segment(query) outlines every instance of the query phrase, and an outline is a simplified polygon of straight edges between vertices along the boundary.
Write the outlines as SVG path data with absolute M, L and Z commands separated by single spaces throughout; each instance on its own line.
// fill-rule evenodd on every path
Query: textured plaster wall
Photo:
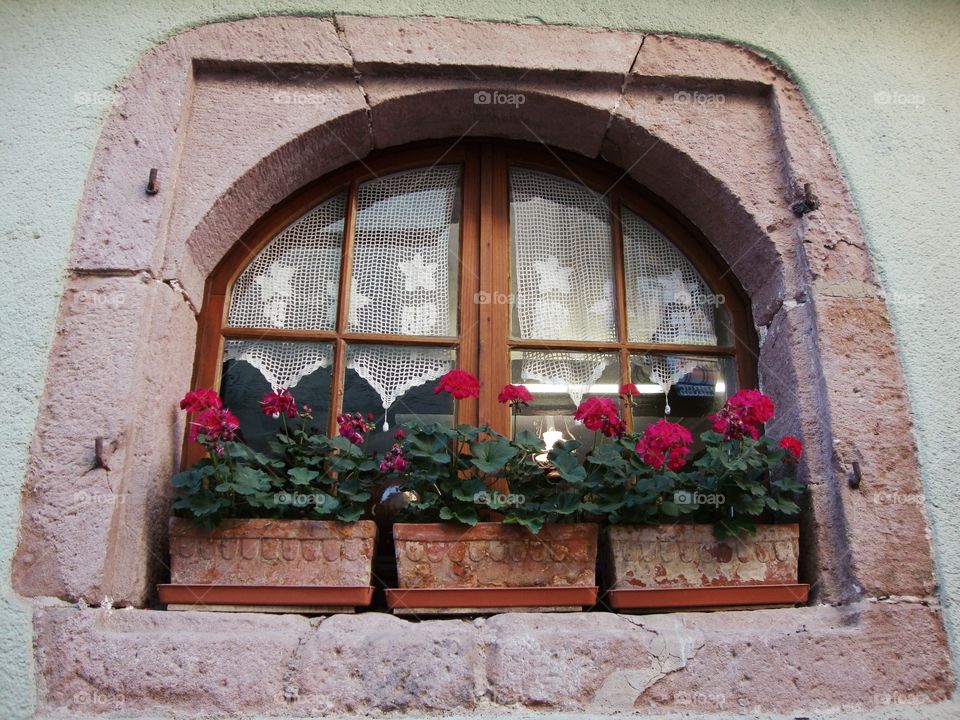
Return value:
M 960 64 L 960 4 L 953 2 L 737 2 L 615 0 L 610 2 L 487 0 L 483 2 L 194 2 L 0 2 L 0 261 L 7 271 L 0 287 L 0 329 L 5 351 L 0 354 L 0 385 L 5 391 L 5 419 L 0 428 L 0 605 L 0 717 L 28 716 L 33 695 L 30 625 L 26 607 L 9 592 L 9 559 L 14 548 L 25 455 L 36 414 L 77 204 L 101 123 L 113 98 L 110 92 L 151 45 L 182 29 L 208 22 L 262 14 L 444 15 L 483 20 L 559 23 L 708 36 L 738 41 L 767 53 L 788 67 L 804 89 L 824 125 L 851 185 L 886 291 L 901 346 L 914 411 L 928 507 L 932 516 L 947 620 L 955 641 L 960 637 L 960 560 L 954 551 L 960 540 L 960 515 L 951 512 L 954 451 L 940 438 L 960 428 L 960 378 L 950 367 L 960 341 L 956 283 L 960 276 L 960 242 L 954 233 L 953 212 L 960 199 L 960 166 L 958 162 L 960 87 L 955 76 Z

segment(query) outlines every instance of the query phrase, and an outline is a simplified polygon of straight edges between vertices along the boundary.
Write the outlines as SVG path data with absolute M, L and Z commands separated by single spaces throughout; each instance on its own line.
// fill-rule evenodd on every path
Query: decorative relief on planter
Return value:
M 377 531 L 375 522 L 367 520 L 347 524 L 333 521 L 248 519 L 223 521 L 213 532 L 198 528 L 187 519 L 170 518 L 171 583 L 187 585 L 208 584 L 301 586 L 369 586 Z
M 400 588 L 477 588 L 594 586 L 598 528 L 596 524 L 547 525 L 535 536 L 522 527 L 495 523 L 480 523 L 472 528 L 454 524 L 394 524 L 394 535 Z
M 788 585 L 798 582 L 799 525 L 795 524 L 757 526 L 756 535 L 717 540 L 710 525 L 677 525 L 657 526 L 611 526 L 606 531 L 606 565 L 611 574 L 611 589 L 724 587 L 729 586 L 779 584 Z

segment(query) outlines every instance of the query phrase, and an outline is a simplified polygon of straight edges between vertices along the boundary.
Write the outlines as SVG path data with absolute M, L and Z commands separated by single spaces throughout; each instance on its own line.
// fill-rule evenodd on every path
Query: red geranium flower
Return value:
M 445 391 L 452 395 L 455 399 L 460 400 L 471 397 L 478 398 L 480 390 L 479 380 L 475 376 L 468 372 L 456 369 L 450 371 L 442 377 L 434 390 L 435 395 Z
M 352 444 L 357 445 L 362 444 L 364 436 L 367 432 L 373 428 L 372 423 L 364 420 L 363 416 L 359 413 L 349 414 L 345 413 L 337 416 L 336 420 L 339 427 L 339 435 L 348 439 Z
M 239 422 L 229 409 L 224 408 L 210 407 L 198 414 L 190 426 L 189 437 L 193 442 L 202 436 L 216 443 L 223 441 L 230 441 L 235 439 L 240 426 Z
M 533 402 L 533 397 L 529 390 L 523 385 L 507 384 L 501 391 L 498 396 L 498 402 L 506 404 L 517 405 L 524 405 Z
M 180 402 L 180 408 L 192 413 L 199 413 L 211 408 L 218 409 L 222 407 L 222 401 L 217 392 L 209 388 L 203 388 L 188 392 Z
M 745 435 L 749 435 L 755 440 L 759 438 L 761 426 L 774 416 L 774 404 L 770 398 L 758 390 L 741 390 L 729 399 L 719 413 L 710 417 L 714 431 L 723 434 L 725 439 L 741 439 Z
M 619 395 L 627 398 L 636 396 L 640 394 L 638 389 L 635 384 L 625 384 L 620 386 L 619 391 Z
M 626 431 L 626 424 L 619 415 L 619 409 L 613 401 L 607 398 L 592 397 L 583 401 L 578 407 L 574 416 L 575 420 L 580 420 L 587 429 L 601 432 L 608 437 L 621 437 Z
M 793 436 L 784 436 L 779 442 L 780 447 L 786 450 L 788 461 L 791 457 L 793 462 L 799 461 L 802 451 L 802 442 Z
M 294 398 L 286 388 L 279 389 L 263 395 L 263 400 L 259 402 L 264 414 L 277 418 L 283 413 L 289 418 L 294 418 L 297 414 L 297 406 Z
M 643 435 L 635 447 L 636 452 L 641 455 L 643 462 L 657 470 L 662 469 L 665 463 L 669 470 L 678 471 L 685 465 L 687 456 L 690 450 L 689 446 L 693 441 L 691 433 L 686 428 L 679 424 L 660 419 L 657 423 L 648 425 Z
M 410 465 L 404 456 L 402 449 L 398 443 L 395 443 L 389 451 L 385 455 L 380 465 L 380 470 L 385 473 L 402 472 Z

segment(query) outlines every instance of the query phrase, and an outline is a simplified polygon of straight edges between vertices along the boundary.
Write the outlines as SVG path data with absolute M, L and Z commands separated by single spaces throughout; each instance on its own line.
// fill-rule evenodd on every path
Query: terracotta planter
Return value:
M 188 519 L 171 518 L 169 525 L 171 564 L 171 585 L 160 585 L 160 599 L 177 609 L 201 605 L 208 609 L 305 610 L 326 611 L 368 605 L 372 596 L 371 576 L 377 529 L 373 521 L 343 523 L 334 521 L 249 519 L 224 521 L 213 532 L 198 528 Z
M 610 586 L 608 596 L 611 606 L 618 609 L 648 609 L 681 607 L 702 608 L 749 605 L 789 605 L 807 601 L 808 585 L 798 585 L 799 525 L 758 525 L 756 534 L 722 540 L 716 538 L 711 525 L 677 525 L 613 526 L 605 530 L 605 564 Z
M 490 612 L 508 609 L 580 609 L 595 602 L 597 590 L 595 576 L 598 529 L 596 524 L 547 525 L 536 536 L 520 526 L 481 522 L 472 528 L 456 524 L 437 523 L 433 524 L 395 524 L 393 530 L 398 568 L 399 589 L 387 591 L 388 604 L 397 612 Z

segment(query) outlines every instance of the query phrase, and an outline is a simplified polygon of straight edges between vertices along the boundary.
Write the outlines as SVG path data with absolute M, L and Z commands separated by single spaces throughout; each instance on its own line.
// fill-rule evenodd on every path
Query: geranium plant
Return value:
M 584 461 L 588 491 L 584 504 L 585 510 L 606 516 L 611 523 L 648 524 L 669 521 L 712 523 L 719 538 L 754 531 L 756 521 L 771 514 L 796 515 L 800 509 L 794 498 L 805 486 L 794 478 L 794 470 L 803 450 L 800 441 L 787 435 L 778 442 L 761 434 L 762 425 L 774 417 L 773 401 L 758 390 L 742 390 L 729 399 L 719 413 L 710 418 L 714 429 L 700 435 L 704 448 L 689 464 L 693 436 L 680 424 L 661 419 L 647 426 L 642 434 L 628 434 L 615 413 L 616 407 L 611 400 L 591 399 L 582 403 L 577 413 L 587 427 L 598 430 L 598 440 Z M 579 443 L 569 442 L 561 444 L 549 455 L 560 473 L 568 472 Z M 629 408 L 636 390 L 624 385 L 620 393 Z M 611 440 L 599 442 L 601 433 Z
M 678 471 L 684 467 L 692 438 L 687 430 L 680 425 L 662 420 L 647 427 L 643 434 L 627 433 L 627 426 L 616 403 L 609 398 L 588 398 L 578 408 L 574 417 L 595 432 L 595 441 L 579 470 L 585 474 L 583 509 L 590 513 L 606 517 L 610 522 L 640 524 L 658 522 L 690 513 L 692 509 L 675 502 L 675 493 L 687 483 Z M 569 441 L 556 445 L 549 458 L 563 477 L 576 471 L 576 452 L 582 445 L 576 441 Z M 620 387 L 620 397 L 629 409 L 637 392 L 633 384 Z
M 569 518 L 581 510 L 583 473 L 571 469 L 566 478 L 551 473 L 551 468 L 536 460 L 546 449 L 542 440 L 530 432 L 521 432 L 508 439 L 486 426 L 461 425 L 453 428 L 437 423 L 410 422 L 398 434 L 397 441 L 380 467 L 392 473 L 399 486 L 414 498 L 400 515 L 399 520 L 454 521 L 473 526 L 492 511 L 498 514 L 504 524 L 520 524 L 537 533 L 545 523 Z M 446 392 L 458 400 L 479 396 L 479 382 L 473 375 L 454 369 L 440 380 L 434 392 Z M 533 399 L 528 390 L 521 385 L 506 385 L 499 395 L 500 402 L 510 405 L 515 413 Z
M 756 522 L 761 516 L 776 513 L 793 516 L 801 510 L 794 497 L 806 487 L 795 478 L 795 468 L 801 457 L 802 443 L 792 436 L 785 436 L 778 441 L 761 434 L 762 426 L 774 417 L 774 405 L 771 399 L 758 390 L 742 390 L 730 397 L 719 413 L 711 417 L 713 429 L 700 435 L 705 447 L 695 462 L 691 477 L 698 492 L 708 498 L 712 495 L 716 500 L 705 509 L 698 504 L 698 515 L 713 522 L 719 537 L 736 535 L 744 531 L 753 532 Z
M 372 425 L 361 416 L 345 414 L 338 417 L 339 435 L 329 438 L 315 427 L 311 409 L 305 405 L 299 407 L 289 390 L 281 389 L 265 394 L 260 404 L 264 414 L 278 420 L 278 432 L 270 444 L 268 453 L 258 452 L 241 441 L 239 423 L 214 390 L 200 389 L 186 394 L 179 406 L 192 415 L 188 437 L 206 449 L 206 456 L 187 470 L 174 475 L 173 482 L 177 494 L 173 507 L 176 512 L 191 518 L 198 524 L 211 528 L 226 518 L 262 518 L 359 520 L 363 515 L 377 471 L 377 463 L 364 447 L 366 436 Z

